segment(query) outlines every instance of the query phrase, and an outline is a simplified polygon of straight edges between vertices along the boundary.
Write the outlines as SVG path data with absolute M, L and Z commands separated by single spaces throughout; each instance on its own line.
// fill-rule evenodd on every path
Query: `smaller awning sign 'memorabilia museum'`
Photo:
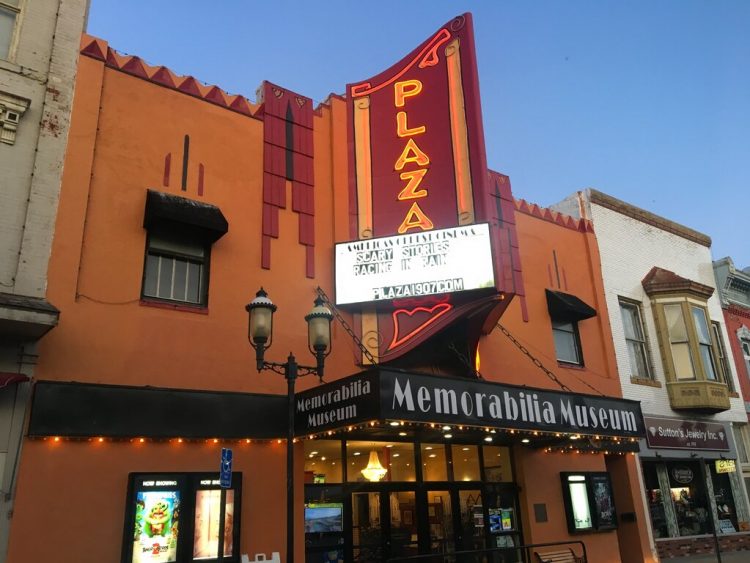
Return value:
M 462 378 L 440 377 L 380 369 L 365 372 L 300 393 L 295 400 L 296 434 L 306 435 L 372 420 L 392 420 L 555 432 L 576 433 L 634 438 L 644 436 L 645 430 L 639 402 L 634 401 L 492 383 Z

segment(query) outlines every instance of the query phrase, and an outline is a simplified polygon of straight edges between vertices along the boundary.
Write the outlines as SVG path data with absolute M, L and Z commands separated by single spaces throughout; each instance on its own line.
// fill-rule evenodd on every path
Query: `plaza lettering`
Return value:
M 396 131 L 398 138 L 406 140 L 405 144 L 394 164 L 394 170 L 399 173 L 399 178 L 406 182 L 403 188 L 397 196 L 398 201 L 417 200 L 428 196 L 428 189 L 420 185 L 429 169 L 430 158 L 419 146 L 416 138 L 426 132 L 426 125 L 409 126 L 407 109 L 405 109 L 396 113 Z M 404 219 L 398 229 L 398 234 L 403 234 L 412 229 L 430 230 L 434 228 L 434 224 L 424 212 L 417 201 L 413 201 Z M 397 108 L 405 108 L 407 99 L 418 95 L 422 90 L 423 86 L 421 81 L 414 79 L 394 83 L 394 103 Z

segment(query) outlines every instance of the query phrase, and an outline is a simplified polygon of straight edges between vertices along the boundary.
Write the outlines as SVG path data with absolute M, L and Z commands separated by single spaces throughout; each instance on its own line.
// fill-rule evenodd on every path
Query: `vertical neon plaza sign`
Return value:
M 491 193 L 486 161 L 471 14 L 467 13 L 450 21 L 400 61 L 373 78 L 347 85 L 350 229 L 348 239 L 336 245 L 336 304 L 358 306 L 361 340 L 376 359 L 394 359 L 475 309 L 486 308 L 486 300 L 513 289 L 503 257 L 495 250 L 501 234 L 506 258 L 512 236 L 502 222 L 497 189 Z
M 352 234 L 358 239 L 419 232 L 471 224 L 477 220 L 473 190 L 475 182 L 485 183 L 486 170 L 470 14 L 452 20 L 398 64 L 371 79 L 348 87 L 353 130 L 354 182 L 357 210 L 357 232 Z

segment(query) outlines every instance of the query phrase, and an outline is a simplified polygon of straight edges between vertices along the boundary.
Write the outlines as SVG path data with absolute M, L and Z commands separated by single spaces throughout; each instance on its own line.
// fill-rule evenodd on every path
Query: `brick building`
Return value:
M 750 513 L 741 473 L 734 463 L 740 451 L 733 438 L 733 426 L 747 421 L 728 342 L 727 326 L 714 282 L 708 236 L 590 188 L 574 194 L 553 208 L 593 221 L 600 249 L 602 273 L 623 396 L 641 402 L 647 431 L 639 456 L 643 472 L 644 498 L 649 512 L 652 538 L 661 559 L 714 550 L 711 534 L 714 528 L 720 533 L 722 550 L 747 549 Z
M 727 329 L 729 346 L 738 378 L 741 393 L 748 418 L 750 418 L 750 274 L 746 269 L 737 269 L 729 256 L 714 262 L 714 274 Z M 747 455 L 750 451 L 750 426 L 746 422 L 737 423 L 734 428 L 738 452 L 738 460 L 741 464 L 746 489 L 750 491 L 750 459 Z
M 33 2 L 21 0 L 1 0 L 0 5 L 0 560 L 4 562 L 11 516 L 14 508 L 17 461 L 34 370 L 37 362 L 39 339 L 57 324 L 59 312 L 47 298 L 47 273 L 69 124 L 80 34 L 83 30 L 88 8 L 87 0 Z

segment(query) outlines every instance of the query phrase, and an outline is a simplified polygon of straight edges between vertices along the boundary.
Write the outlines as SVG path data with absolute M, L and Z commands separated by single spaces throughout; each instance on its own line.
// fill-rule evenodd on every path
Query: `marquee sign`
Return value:
M 642 437 L 645 431 L 639 402 L 627 400 L 484 382 L 472 379 L 441 377 L 380 369 L 369 371 L 300 393 L 296 396 L 296 430 L 298 434 L 312 434 L 325 430 L 375 420 L 390 420 L 560 432 L 623 437 Z
M 400 61 L 375 77 L 347 85 L 350 225 L 349 240 L 336 246 L 336 304 L 361 304 L 360 338 L 377 361 L 397 358 L 460 318 L 471 316 L 479 325 L 493 310 L 497 317 L 510 301 L 501 299 L 488 306 L 486 300 L 503 292 L 503 299 L 518 292 L 520 262 L 512 264 L 517 255 L 513 199 L 507 177 L 487 170 L 471 14 L 464 14 L 450 21 Z M 447 234 L 462 234 L 443 247 Z M 472 292 L 486 287 L 493 291 Z M 476 245 L 467 244 L 472 237 Z
M 488 224 L 477 224 L 468 226 L 336 244 L 336 303 L 341 304 L 390 300 L 494 287 L 494 277 Z

